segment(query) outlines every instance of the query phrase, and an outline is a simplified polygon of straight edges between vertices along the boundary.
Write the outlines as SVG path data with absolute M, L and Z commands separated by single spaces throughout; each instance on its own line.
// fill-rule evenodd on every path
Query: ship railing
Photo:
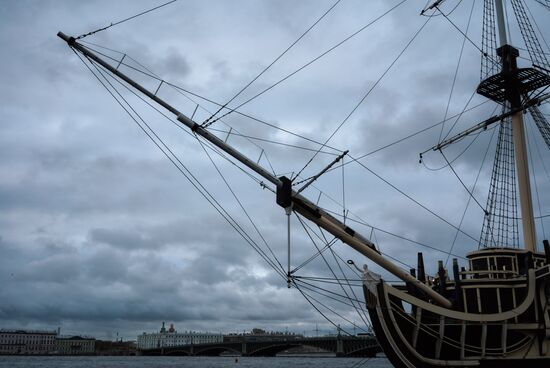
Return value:
M 461 271 L 460 274 L 462 276 L 466 279 L 477 279 L 481 278 L 500 279 L 506 279 L 513 278 L 524 277 L 524 275 L 520 275 L 517 271 L 511 270 L 501 270 L 493 269 L 491 270 L 477 270 Z

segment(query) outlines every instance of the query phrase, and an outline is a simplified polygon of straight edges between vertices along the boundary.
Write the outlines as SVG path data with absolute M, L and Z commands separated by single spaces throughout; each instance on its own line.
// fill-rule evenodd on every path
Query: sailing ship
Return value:
M 476 92 L 502 106 L 502 112 L 453 137 L 442 141 L 432 148 L 436 151 L 491 126 L 499 126 L 501 141 L 511 143 L 512 147 L 504 148 L 504 143 L 498 148 L 479 249 L 466 255 L 468 264 L 461 267 L 455 258 L 450 271 L 440 261 L 436 276 L 427 275 L 422 254 L 418 254 L 417 268 L 405 270 L 382 254 L 374 243 L 301 193 L 305 187 L 322 175 L 330 166 L 313 178 L 300 190 L 294 189 L 292 180 L 285 176 L 276 176 L 214 134 L 203 124 L 198 123 L 132 79 L 75 38 L 59 32 L 59 36 L 75 51 L 121 80 L 175 116 L 178 122 L 234 159 L 265 180 L 264 186 L 272 185 L 276 194 L 276 203 L 288 213 L 296 212 L 404 282 L 397 284 L 387 282 L 378 274 L 364 267 L 363 288 L 365 301 L 375 334 L 385 353 L 395 367 L 511 367 L 520 363 L 530 367 L 550 367 L 550 243 L 543 241 L 544 252 L 538 252 L 523 115 L 531 113 L 546 143 L 550 148 L 550 126 L 538 106 L 550 96 L 543 91 L 550 86 L 550 73 L 543 58 L 530 68 L 518 68 L 518 49 L 509 44 L 502 0 L 485 0 L 485 19 L 497 19 L 487 22 L 488 26 L 498 25 L 499 47 L 495 48 L 498 68 L 482 80 Z M 518 221 L 518 217 L 502 213 L 512 200 L 497 198 L 508 186 L 519 189 L 523 243 L 522 249 L 506 243 L 506 237 L 494 233 L 513 231 L 517 236 L 520 232 L 505 220 Z M 525 21 L 522 25 L 531 41 L 526 43 L 531 56 L 545 56 Z M 519 13 L 524 12 L 521 1 L 511 0 L 511 6 Z M 425 9 L 437 9 L 443 0 L 437 0 Z M 289 264 L 288 283 L 293 283 Z M 344 153 L 331 164 L 338 162 Z

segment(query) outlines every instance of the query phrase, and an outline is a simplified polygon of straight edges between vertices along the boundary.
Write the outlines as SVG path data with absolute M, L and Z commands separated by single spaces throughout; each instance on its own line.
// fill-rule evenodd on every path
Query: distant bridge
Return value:
M 196 356 L 217 356 L 223 353 L 232 353 L 244 356 L 273 356 L 286 350 L 304 346 L 308 346 L 322 349 L 326 351 L 335 353 L 338 357 L 371 357 L 382 351 L 375 338 L 371 337 L 337 336 L 332 337 L 297 338 L 266 340 L 248 340 L 214 343 L 194 344 L 178 346 L 165 347 L 161 347 L 153 349 L 144 349 L 140 351 L 142 355 L 173 355 Z

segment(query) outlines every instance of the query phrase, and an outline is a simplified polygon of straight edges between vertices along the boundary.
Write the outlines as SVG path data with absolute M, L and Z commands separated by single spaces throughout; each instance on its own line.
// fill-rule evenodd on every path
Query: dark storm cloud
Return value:
M 149 2 L 90 2 L 7 2 L 0 16 L 0 41 L 4 48 L 0 118 L 0 283 L 0 327 L 52 328 L 113 338 L 116 331 L 128 338 L 158 328 L 160 321 L 175 321 L 177 328 L 231 332 L 258 327 L 303 331 L 326 323 L 294 289 L 288 290 L 286 284 L 151 143 L 116 104 L 70 50 L 54 35 L 60 30 L 76 36 L 149 8 Z M 120 52 L 102 50 L 119 61 L 125 52 L 161 77 L 220 103 L 227 102 L 331 6 L 332 2 L 218 2 L 184 1 L 84 39 Z M 418 17 L 419 5 L 410 1 L 333 52 L 245 106 L 242 111 L 284 129 L 324 142 L 387 68 L 426 18 Z M 442 17 L 436 17 L 328 144 L 357 157 L 443 119 L 462 38 Z M 286 219 L 271 193 L 213 154 L 214 160 L 254 221 L 252 225 L 196 140 L 147 109 L 138 110 L 181 159 L 185 165 L 266 253 L 271 254 L 256 231 L 256 225 L 282 264 L 286 264 Z M 446 250 L 457 232 L 355 164 L 349 164 L 344 171 L 346 191 L 342 192 L 342 170 L 327 173 L 303 193 L 339 214 L 342 210 L 334 203 L 343 201 L 364 220 L 380 228 Z M 418 153 L 437 142 L 440 127 L 362 159 L 363 163 L 458 226 L 468 195 L 448 170 L 433 172 L 418 164 Z M 343 1 L 318 26 L 228 106 L 237 106 L 308 62 L 388 9 L 388 2 Z M 231 136 L 227 141 L 280 174 L 299 171 L 315 152 L 255 140 L 256 146 L 241 137 Z M 446 255 L 349 221 L 350 226 L 379 243 L 382 250 L 414 266 L 417 251 L 424 251 L 429 272 L 435 272 L 436 261 Z M 232 113 L 212 126 L 224 140 L 230 125 L 243 134 L 316 150 L 318 145 Z M 448 114 L 460 113 L 479 81 L 478 52 L 467 43 Z M 483 154 L 489 139 L 481 137 L 455 165 L 470 186 L 480 166 L 476 156 Z M 317 250 L 294 217 L 292 221 L 293 267 L 308 259 Z M 200 98 L 183 95 L 163 84 L 158 93 L 190 116 Z M 327 276 L 326 262 L 339 271 L 329 251 L 300 270 L 299 275 Z M 485 107 L 463 116 L 451 134 L 488 116 L 492 110 Z M 479 231 L 479 210 L 471 207 L 462 227 L 475 237 Z M 303 173 L 303 178 L 315 174 L 334 158 L 322 153 Z M 344 260 L 353 259 L 360 267 L 366 260 L 337 242 L 333 247 Z M 123 66 L 119 67 L 154 92 L 160 83 Z M 464 29 L 470 7 L 463 4 L 452 14 L 457 24 Z M 205 102 L 194 118 L 200 123 L 219 107 Z M 474 241 L 459 235 L 455 252 L 475 249 Z M 352 320 L 359 320 L 352 310 L 324 300 Z M 428 167 L 441 165 L 441 157 L 434 153 L 425 158 Z M 448 151 L 451 158 L 460 153 L 467 141 Z M 540 202 L 548 204 L 548 191 L 541 186 Z M 487 185 L 478 184 L 475 195 L 482 199 Z M 312 227 L 310 235 L 322 246 L 318 229 Z M 489 175 L 491 163 L 486 163 L 482 174 Z M 347 277 L 358 277 L 351 270 L 345 269 Z M 130 57 L 124 58 L 132 66 L 138 66 Z M 478 32 L 478 24 L 472 25 L 471 34 Z M 445 124 L 444 136 L 453 122 Z M 138 101 L 123 91 L 132 103 Z M 319 198 L 317 188 L 327 193 Z

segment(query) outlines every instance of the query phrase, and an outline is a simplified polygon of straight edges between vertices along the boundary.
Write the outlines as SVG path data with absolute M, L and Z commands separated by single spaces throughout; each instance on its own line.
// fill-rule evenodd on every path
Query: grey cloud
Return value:
M 158 245 L 155 240 L 135 232 L 123 231 L 115 231 L 107 229 L 103 229 L 92 229 L 90 232 L 90 240 L 93 242 L 108 244 L 118 247 L 134 249 L 143 248 L 158 248 Z
M 159 321 L 174 321 L 178 329 L 237 331 L 258 327 L 301 330 L 328 325 L 294 289 L 287 290 L 286 284 L 157 150 L 74 55 L 55 35 L 60 30 L 76 36 L 149 7 L 145 2 L 106 2 L 98 0 L 75 4 L 62 2 L 9 2 L 0 16 L 0 40 L 7 56 L 2 59 L 1 91 L 0 178 L 0 325 L 7 327 L 51 328 L 60 325 L 62 330 L 113 337 L 116 331 L 128 338 L 158 328 Z M 84 39 L 128 54 L 167 80 L 222 104 L 229 100 L 320 16 L 333 2 L 280 3 L 247 1 L 241 3 L 183 1 Z M 386 68 L 426 18 L 417 16 L 420 5 L 409 1 L 385 19 L 241 109 L 274 125 L 322 141 L 326 140 Z M 430 19 L 427 29 L 328 144 L 359 156 L 443 119 L 462 38 L 441 16 Z M 342 169 L 325 174 L 303 193 L 338 214 L 343 210 L 313 187 L 319 188 L 342 203 L 372 225 L 447 250 L 456 231 L 433 217 L 354 163 L 345 166 L 345 191 L 342 187 Z M 361 162 L 457 225 L 468 196 L 449 170 L 431 171 L 418 164 L 418 154 L 438 140 L 439 127 L 366 158 Z M 341 2 L 332 13 L 230 106 L 234 106 L 273 84 L 389 8 L 388 2 Z M 195 176 L 257 243 L 269 252 L 193 136 L 180 131 L 155 112 L 142 108 L 138 110 Z M 233 166 L 213 155 L 216 163 L 283 265 L 286 260 L 286 220 L 272 193 L 263 189 Z M 255 145 L 234 135 L 227 141 L 268 167 L 267 155 L 277 175 L 300 170 L 314 153 L 259 141 Z M 433 272 L 442 254 L 377 231 L 372 236 L 386 253 L 414 266 L 417 251 L 425 252 L 427 269 Z M 467 43 L 449 114 L 460 112 L 479 80 L 477 51 Z M 232 113 L 222 120 L 244 134 L 317 149 L 316 145 Z M 481 137 L 454 166 L 469 186 L 473 183 L 488 140 Z M 295 267 L 317 251 L 294 217 L 292 221 L 292 263 Z M 196 104 L 165 85 L 158 92 L 184 113 L 192 115 Z M 321 256 L 299 271 L 304 276 L 331 276 Z M 492 114 L 488 106 L 463 116 L 453 133 Z M 462 228 L 470 234 L 479 233 L 479 212 L 471 205 Z M 334 157 L 322 153 L 304 171 L 303 178 L 320 172 Z M 367 261 L 339 243 L 332 246 L 344 260 L 352 259 L 359 265 Z M 464 27 L 469 9 L 465 2 L 451 15 L 460 27 Z M 159 82 L 120 66 L 154 92 Z M 456 252 L 472 250 L 476 242 L 459 235 Z M 543 207 L 550 199 L 542 176 L 537 177 Z M 428 167 L 442 164 L 437 153 L 425 156 Z M 348 221 L 349 225 L 369 237 L 372 229 Z M 481 200 L 488 187 L 479 183 L 474 195 Z M 460 153 L 466 141 L 447 151 L 450 158 Z M 352 319 L 354 311 L 326 302 Z M 199 123 L 211 115 L 199 109 L 195 118 Z M 490 162 L 485 163 L 482 176 L 490 175 Z M 325 252 L 326 261 L 335 266 L 331 252 Z M 221 121 L 211 127 L 228 131 Z M 123 92 L 126 99 L 137 102 L 131 94 Z M 213 113 L 218 106 L 203 104 Z M 118 61 L 123 54 L 109 52 Z M 475 21 L 470 34 L 477 34 Z M 346 268 L 348 277 L 358 277 Z M 337 284 L 331 291 L 341 292 Z

